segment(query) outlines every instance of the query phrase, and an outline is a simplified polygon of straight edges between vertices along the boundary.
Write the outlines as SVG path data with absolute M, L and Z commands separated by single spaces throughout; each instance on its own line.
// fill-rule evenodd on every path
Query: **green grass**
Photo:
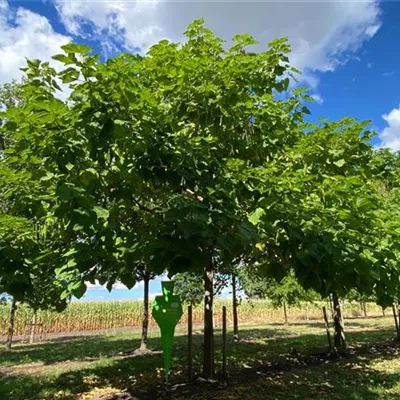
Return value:
M 229 384 L 183 386 L 165 397 L 179 399 L 312 399 L 316 400 L 329 399 L 400 399 L 400 358 L 396 344 L 380 346 L 395 336 L 391 318 L 346 320 L 346 336 L 351 347 L 358 348 L 355 355 L 337 360 L 309 356 L 316 350 L 326 348 L 326 334 L 323 326 L 320 322 L 297 323 L 286 326 L 279 324 L 260 326 L 247 326 L 241 330 L 241 340 L 235 344 L 229 336 L 228 348 Z M 39 400 L 62 399 L 66 400 L 91 399 L 97 395 L 120 391 L 128 389 L 140 399 L 163 398 L 162 369 L 162 357 L 161 353 L 132 357 L 122 357 L 117 354 L 122 351 L 128 351 L 139 347 L 138 334 L 120 333 L 113 335 L 74 338 L 69 340 L 31 345 L 17 344 L 12 353 L 0 353 L 0 400 Z M 172 384 L 185 382 L 186 373 L 186 337 L 181 333 L 175 339 L 174 368 L 171 379 Z M 194 338 L 194 368 L 198 373 L 201 363 L 202 338 L 199 333 Z M 221 371 L 221 334 L 216 331 L 216 371 Z M 160 339 L 154 335 L 150 340 L 150 348 L 161 348 Z M 370 346 L 376 342 L 376 348 L 360 350 L 360 346 Z

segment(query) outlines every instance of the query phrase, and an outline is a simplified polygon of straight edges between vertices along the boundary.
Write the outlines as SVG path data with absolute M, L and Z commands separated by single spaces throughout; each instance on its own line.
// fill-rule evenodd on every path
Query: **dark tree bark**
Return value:
M 148 335 L 149 315 L 149 290 L 150 274 L 146 271 L 143 276 L 144 286 L 144 301 L 143 305 L 144 305 L 143 311 L 142 322 L 142 332 L 141 339 L 140 350 L 147 350 Z
M 12 346 L 12 342 L 14 333 L 15 317 L 15 315 L 17 308 L 16 304 L 16 300 L 13 298 L 11 305 L 10 313 L 9 326 L 7 339 L 6 343 L 5 348 L 6 351 L 10 351 Z
M 334 344 L 336 348 L 341 347 L 346 348 L 346 343 L 344 334 L 344 330 L 342 324 L 342 317 L 340 305 L 338 297 L 336 293 L 333 293 L 332 299 L 333 297 L 334 316 L 333 321 L 334 319 Z
M 213 260 L 211 257 L 205 266 L 204 281 L 205 294 L 204 299 L 204 347 L 203 370 L 204 377 L 207 379 L 212 379 L 214 375 L 214 338 L 213 315 L 213 290 L 214 268 Z
M 238 319 L 238 315 L 237 306 L 238 308 L 237 299 L 237 298 L 236 277 L 233 273 L 232 278 L 232 297 L 233 317 L 233 324 L 234 336 L 234 340 L 239 340 L 239 334 Z
M 188 378 L 189 382 L 192 381 L 193 377 L 193 345 L 192 347 L 193 341 L 193 311 L 192 313 L 193 308 L 191 304 L 188 308 Z
M 324 319 L 326 332 L 327 334 L 328 343 L 329 347 L 329 351 L 332 351 L 332 346 L 331 337 L 329 329 L 329 324 L 326 309 L 326 307 L 322 307 Z
M 227 375 L 227 323 L 226 308 L 227 307 L 223 306 L 222 328 L 222 343 L 223 341 L 222 348 L 223 357 L 222 368 L 222 374 L 225 379 Z
M 395 306 L 393 303 L 392 309 L 395 322 L 396 331 L 397 335 L 397 340 L 399 340 L 400 342 L 400 332 L 399 323 L 397 317 L 397 311 Z

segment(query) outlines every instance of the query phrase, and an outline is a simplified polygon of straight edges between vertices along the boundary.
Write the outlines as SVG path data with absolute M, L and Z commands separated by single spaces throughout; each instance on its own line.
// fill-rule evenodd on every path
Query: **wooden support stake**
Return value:
M 325 327 L 327 335 L 329 347 L 329 350 L 331 353 L 332 349 L 332 345 L 330 333 L 329 328 L 328 318 L 327 316 L 326 307 L 322 307 L 325 324 Z
M 400 334 L 398 321 L 397 316 L 395 304 L 394 306 L 393 304 L 392 309 L 395 322 L 397 337 L 398 340 L 400 340 Z
M 223 377 L 226 378 L 227 374 L 227 369 L 226 371 L 227 363 L 227 323 L 226 310 L 226 306 L 223 306 L 222 325 L 222 330 L 223 352 L 222 369 Z
M 397 330 L 398 338 L 399 342 L 400 340 L 400 302 L 398 302 L 397 305 L 397 321 L 398 321 L 397 326 L 398 332 Z
M 188 380 L 192 382 L 193 376 L 193 372 L 192 365 L 193 361 L 192 352 L 192 342 L 193 330 L 193 326 L 192 319 L 193 321 L 192 314 L 192 308 L 191 304 L 188 308 Z

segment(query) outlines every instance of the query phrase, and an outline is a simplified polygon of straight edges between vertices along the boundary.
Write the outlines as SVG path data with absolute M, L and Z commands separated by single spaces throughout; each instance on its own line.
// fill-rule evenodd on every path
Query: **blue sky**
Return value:
M 59 51 L 60 46 L 69 42 L 87 43 L 106 58 L 122 51 L 144 52 L 154 43 L 163 38 L 178 41 L 183 39 L 182 34 L 189 23 L 195 19 L 203 17 L 207 26 L 226 40 L 239 33 L 250 33 L 261 42 L 254 50 L 261 50 L 275 37 L 287 36 L 292 46 L 291 63 L 303 72 L 300 78 L 301 84 L 308 87 L 317 101 L 311 105 L 312 119 L 327 117 L 332 121 L 348 115 L 364 120 L 372 120 L 371 127 L 378 133 L 373 144 L 400 150 L 400 2 L 359 1 L 355 2 L 324 0 L 303 2 L 299 0 L 288 2 L 265 1 L 252 2 L 225 0 L 214 2 L 154 0 L 150 1 L 42 0 L 11 1 L 0 0 L 0 84 L 21 76 L 19 68 L 24 65 L 24 57 L 46 60 Z M 89 289 L 86 299 L 124 297 L 139 298 L 143 290 L 140 286 L 129 292 L 118 289 L 108 296 L 107 291 L 96 286 Z M 153 294 L 160 291 L 160 279 L 152 283 L 151 290 Z
M 127 300 L 143 299 L 143 282 L 139 282 L 130 290 L 129 290 L 121 284 L 114 285 L 113 290 L 109 291 L 104 287 L 98 284 L 99 283 L 93 285 L 88 283 L 88 288 L 84 296 L 78 300 L 74 298 L 73 301 L 104 301 Z M 150 286 L 149 290 L 151 300 L 157 295 L 161 295 L 161 282 L 168 279 L 165 275 L 154 278 L 156 279 L 150 281 Z M 226 297 L 230 297 L 231 287 L 227 286 L 225 289 L 224 287 L 218 297 L 222 298 Z M 241 291 L 238 295 L 244 295 Z
M 400 33 L 400 2 L 361 1 L 355 2 L 335 2 L 330 0 L 278 2 L 205 1 L 201 2 L 158 0 L 145 1 L 43 0 L 10 1 L 0 0 L 0 83 L 20 76 L 19 68 L 24 62 L 24 57 L 47 59 L 58 50 L 61 45 L 71 41 L 88 44 L 105 57 L 114 55 L 121 51 L 145 52 L 150 45 L 163 38 L 180 41 L 187 24 L 196 18 L 203 17 L 210 28 L 227 40 L 237 33 L 250 33 L 261 42 L 259 49 L 265 48 L 270 39 L 287 35 L 293 48 L 292 63 L 303 72 L 301 83 L 309 88 L 318 101 L 311 106 L 313 118 L 324 117 L 335 119 L 348 115 L 373 121 L 372 128 L 381 134 L 373 142 L 396 149 L 400 149 L 400 121 L 399 74 L 400 52 L 396 51 Z
M 143 283 L 139 283 L 134 286 L 130 291 L 122 285 L 116 285 L 110 293 L 108 290 L 98 284 L 96 285 L 90 285 L 89 283 L 88 289 L 84 296 L 79 301 L 103 301 L 126 300 L 134 300 L 143 298 Z M 151 298 L 155 297 L 156 295 L 161 294 L 161 281 L 166 278 L 162 277 L 157 277 L 156 279 L 150 282 L 150 288 Z M 74 301 L 77 301 L 75 298 Z

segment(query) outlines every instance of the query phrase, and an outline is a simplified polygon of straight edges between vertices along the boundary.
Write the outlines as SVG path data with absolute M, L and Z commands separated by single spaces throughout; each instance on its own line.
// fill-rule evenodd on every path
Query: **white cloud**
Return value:
M 33 59 L 40 59 L 44 61 L 48 61 L 52 55 L 60 52 L 60 47 L 70 41 L 70 38 L 55 32 L 47 18 L 23 8 L 12 9 L 6 1 L 0 1 L 0 83 L 7 82 L 22 77 L 22 72 L 18 69 L 26 65 L 25 57 Z
M 339 65 L 345 63 L 364 42 L 375 35 L 380 26 L 380 11 L 378 1 L 373 0 L 360 2 L 340 2 L 328 0 L 309 2 L 298 1 L 283 2 L 207 1 L 200 2 L 159 0 L 151 1 L 89 1 L 71 0 L 67 2 L 60 0 L 54 0 L 62 21 L 70 33 L 86 37 L 96 37 L 108 47 L 118 41 L 128 49 L 146 51 L 150 45 L 163 38 L 174 40 L 182 40 L 182 34 L 190 22 L 201 17 L 205 19 L 207 27 L 211 28 L 217 35 L 229 40 L 234 34 L 249 33 L 262 42 L 256 49 L 262 50 L 272 38 L 285 36 L 289 37 L 292 48 L 291 60 L 293 64 L 305 73 L 302 79 L 312 86 L 317 84 L 316 78 L 311 74 L 316 71 L 332 71 Z
M 89 282 L 85 282 L 88 289 L 89 290 L 102 290 L 106 289 L 106 285 L 101 285 L 97 279 L 94 284 L 93 284 Z M 113 290 L 128 290 L 128 288 L 123 284 L 119 282 L 116 282 L 112 287 Z M 132 289 L 140 289 L 144 287 L 144 283 L 145 282 L 141 281 L 136 283 Z
M 149 298 L 150 300 L 154 300 L 156 296 L 160 296 L 163 294 L 160 292 L 154 292 L 156 293 L 151 293 L 149 294 Z
M 385 77 L 389 77 L 394 75 L 394 71 L 390 71 L 388 72 L 384 72 L 382 75 Z
M 372 62 L 368 62 L 367 64 L 367 68 L 370 69 L 374 68 L 373 67 L 373 63 Z
M 382 116 L 382 117 L 386 122 L 388 126 L 380 133 L 379 137 L 381 142 L 379 147 L 387 147 L 394 151 L 400 151 L 400 104 L 399 107 L 392 109 L 389 113 Z
M 161 281 L 160 282 L 164 281 L 168 281 L 170 280 L 167 274 L 168 273 L 165 273 L 161 275 L 154 278 L 156 279 L 153 280 L 157 281 Z
M 324 100 L 321 95 L 317 94 L 313 94 L 312 97 L 314 99 L 315 103 L 319 104 L 323 104 Z

